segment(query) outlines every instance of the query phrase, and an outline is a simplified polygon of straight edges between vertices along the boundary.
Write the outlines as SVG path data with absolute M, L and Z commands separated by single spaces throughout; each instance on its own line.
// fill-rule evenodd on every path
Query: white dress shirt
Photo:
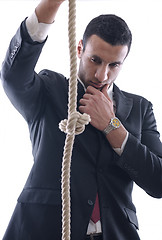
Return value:
M 46 39 L 47 35 L 52 24 L 40 23 L 39 23 L 36 15 L 34 11 L 34 13 L 26 19 L 26 26 L 29 34 L 33 41 L 42 42 Z M 92 223 L 94 222 L 90 220 L 87 232 L 88 235 L 94 233 L 101 233 L 102 231 L 101 227 L 101 223 L 100 219 L 97 223 Z M 122 144 L 121 148 L 115 148 L 114 151 L 116 151 L 117 154 L 121 155 L 123 151 L 128 138 L 128 131 L 125 139 Z M 108 90 L 108 94 L 111 100 L 113 101 L 115 107 L 115 102 L 113 98 L 113 83 Z M 82 84 L 81 80 L 79 80 Z

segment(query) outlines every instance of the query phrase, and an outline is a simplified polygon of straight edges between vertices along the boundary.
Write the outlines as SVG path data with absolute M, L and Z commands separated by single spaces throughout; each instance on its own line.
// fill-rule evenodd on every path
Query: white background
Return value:
M 93 1 L 77 0 L 77 42 L 81 38 L 86 25 L 92 18 L 100 14 L 107 13 L 114 13 L 125 19 L 132 31 L 133 37 L 133 42 L 131 51 L 116 82 L 121 89 L 144 96 L 152 102 L 154 107 L 154 112 L 157 120 L 158 130 L 162 133 L 162 67 L 162 4 L 160 0 L 141 0 L 137 1 L 133 0 L 104 0 Z M 32 159 L 31 148 L 27 126 L 24 120 L 16 110 L 12 106 L 3 91 L 2 86 L 0 86 L 0 238 L 1 240 L 15 206 L 17 198 L 22 189 L 32 165 Z M 61 7 L 55 22 L 50 31 L 48 41 L 45 46 L 36 68 L 36 71 L 46 68 L 60 72 L 68 76 L 69 74 L 69 60 L 67 28 L 68 2 L 65 2 Z M 142 240 L 158 240 L 162 239 L 162 200 L 151 198 L 142 190 L 135 186 L 133 194 L 133 200 L 136 206 L 140 229 L 139 232 Z M 0 41 L 0 63 L 3 61 L 10 39 L 16 31 L 22 20 L 27 16 L 32 13 L 39 1 L 33 0 L 20 0 L 18 1 L 0 0 L 0 30 L 1 34 Z

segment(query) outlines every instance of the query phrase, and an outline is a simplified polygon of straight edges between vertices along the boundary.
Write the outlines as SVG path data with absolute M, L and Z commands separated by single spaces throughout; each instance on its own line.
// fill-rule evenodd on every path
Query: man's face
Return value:
M 84 84 L 86 88 L 90 85 L 100 90 L 104 87 L 105 84 L 111 85 L 115 80 L 118 75 L 123 63 L 128 51 L 128 47 L 125 45 L 113 46 L 110 44 L 106 42 L 96 35 L 92 35 L 88 40 L 84 52 L 83 49 L 82 41 L 79 42 L 78 47 L 78 56 L 80 60 L 78 75 L 80 79 Z

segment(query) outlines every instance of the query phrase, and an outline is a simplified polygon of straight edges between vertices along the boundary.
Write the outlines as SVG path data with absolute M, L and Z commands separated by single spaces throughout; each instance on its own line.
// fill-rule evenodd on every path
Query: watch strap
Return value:
M 115 117 L 113 118 L 112 118 L 107 126 L 102 132 L 103 132 L 105 136 L 110 132 L 115 129 L 119 128 L 121 125 L 121 124 L 120 120 L 116 117 Z

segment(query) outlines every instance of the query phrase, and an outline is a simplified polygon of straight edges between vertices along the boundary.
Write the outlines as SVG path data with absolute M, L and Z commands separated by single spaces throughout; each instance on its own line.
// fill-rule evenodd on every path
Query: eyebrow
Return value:
M 113 62 L 108 65 L 121 65 L 123 63 L 120 61 L 116 61 L 118 62 Z
M 113 62 L 109 64 L 110 66 L 113 65 L 121 65 L 123 63 L 120 61 L 115 61 L 117 62 Z M 93 56 L 90 58 L 94 58 L 98 61 L 102 62 L 102 60 L 99 56 L 95 55 L 91 55 Z

